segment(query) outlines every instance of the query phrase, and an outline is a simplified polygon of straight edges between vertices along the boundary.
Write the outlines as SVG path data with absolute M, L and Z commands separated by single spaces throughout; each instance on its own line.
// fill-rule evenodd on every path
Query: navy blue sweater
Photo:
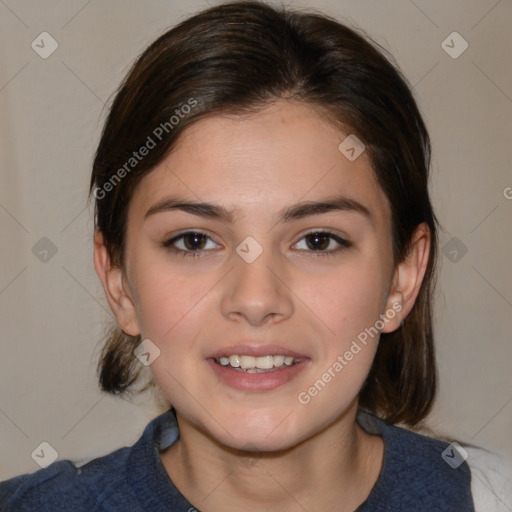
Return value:
M 149 423 L 140 439 L 132 447 L 124 447 L 77 468 L 68 460 L 61 460 L 35 472 L 18 476 L 0 483 L 0 512 L 125 512 L 159 512 L 200 510 L 185 499 L 170 480 L 159 458 L 159 452 L 174 443 L 180 437 L 174 412 L 168 411 Z M 471 473 L 466 461 L 453 469 L 442 456 L 448 444 L 386 423 L 372 415 L 360 411 L 357 421 L 366 431 L 382 435 L 385 445 L 384 463 L 380 476 L 366 501 L 357 508 L 357 512 L 474 512 L 470 481 Z

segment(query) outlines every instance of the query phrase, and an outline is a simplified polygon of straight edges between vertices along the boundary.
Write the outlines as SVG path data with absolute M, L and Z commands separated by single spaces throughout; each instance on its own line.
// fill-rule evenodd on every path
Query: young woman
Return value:
M 91 191 L 96 206 L 95 266 L 119 328 L 108 337 L 99 366 L 101 389 L 114 394 L 126 393 L 149 376 L 168 400 L 170 409 L 149 424 L 137 443 L 78 467 L 64 459 L 32 474 L 18 476 L 0 485 L 2 511 L 291 511 L 482 511 L 477 483 L 465 449 L 412 431 L 428 415 L 435 398 L 436 372 L 432 325 L 432 301 L 437 245 L 436 222 L 428 192 L 430 146 L 427 130 L 404 78 L 373 44 L 351 29 L 321 14 L 296 13 L 252 1 L 218 5 L 191 17 L 160 37 L 142 54 L 128 74 L 111 107 L 93 165 Z

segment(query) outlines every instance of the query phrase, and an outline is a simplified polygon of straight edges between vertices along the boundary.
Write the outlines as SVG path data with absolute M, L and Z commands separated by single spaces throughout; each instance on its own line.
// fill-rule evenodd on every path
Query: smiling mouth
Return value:
M 290 356 L 278 355 L 270 355 L 257 357 L 246 355 L 233 355 L 213 359 L 215 363 L 222 367 L 232 369 L 238 372 L 247 373 L 269 373 L 290 368 L 301 362 L 302 358 L 294 358 Z

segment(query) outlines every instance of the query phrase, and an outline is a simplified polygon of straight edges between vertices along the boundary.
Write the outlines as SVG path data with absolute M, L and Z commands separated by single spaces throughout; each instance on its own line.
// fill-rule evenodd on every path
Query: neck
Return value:
M 320 510 L 353 511 L 366 499 L 378 478 L 382 464 L 384 447 L 381 437 L 368 434 L 356 424 L 357 401 L 336 420 L 323 430 L 288 450 L 276 452 L 243 452 L 221 445 L 181 417 L 177 415 L 180 432 L 180 439 L 160 455 L 163 465 L 174 484 L 186 499 L 204 512 L 219 510 L 227 512 L 241 509 L 267 512 L 272 510 L 287 511 Z

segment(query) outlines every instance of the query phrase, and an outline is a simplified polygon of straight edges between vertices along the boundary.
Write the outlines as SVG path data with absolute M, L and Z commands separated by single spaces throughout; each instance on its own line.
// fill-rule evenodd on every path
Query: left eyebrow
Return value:
M 278 214 L 278 222 L 288 222 L 316 215 L 338 211 L 345 211 L 357 213 L 367 218 L 372 224 L 375 220 L 371 211 L 361 203 L 353 199 L 343 196 L 335 196 L 319 201 L 304 201 L 281 209 Z M 235 217 L 235 210 L 229 210 L 221 206 L 210 203 L 202 202 L 187 201 L 176 197 L 171 197 L 163 200 L 152 206 L 146 213 L 144 217 L 145 219 L 154 214 L 164 212 L 175 210 L 179 210 L 202 217 L 225 222 L 232 223 Z
M 321 201 L 305 201 L 282 209 L 279 213 L 279 222 L 288 222 L 310 216 L 338 211 L 345 211 L 357 213 L 367 218 L 370 222 L 374 223 L 374 218 L 371 211 L 361 203 L 353 199 L 343 196 L 336 196 L 331 198 L 327 198 Z

